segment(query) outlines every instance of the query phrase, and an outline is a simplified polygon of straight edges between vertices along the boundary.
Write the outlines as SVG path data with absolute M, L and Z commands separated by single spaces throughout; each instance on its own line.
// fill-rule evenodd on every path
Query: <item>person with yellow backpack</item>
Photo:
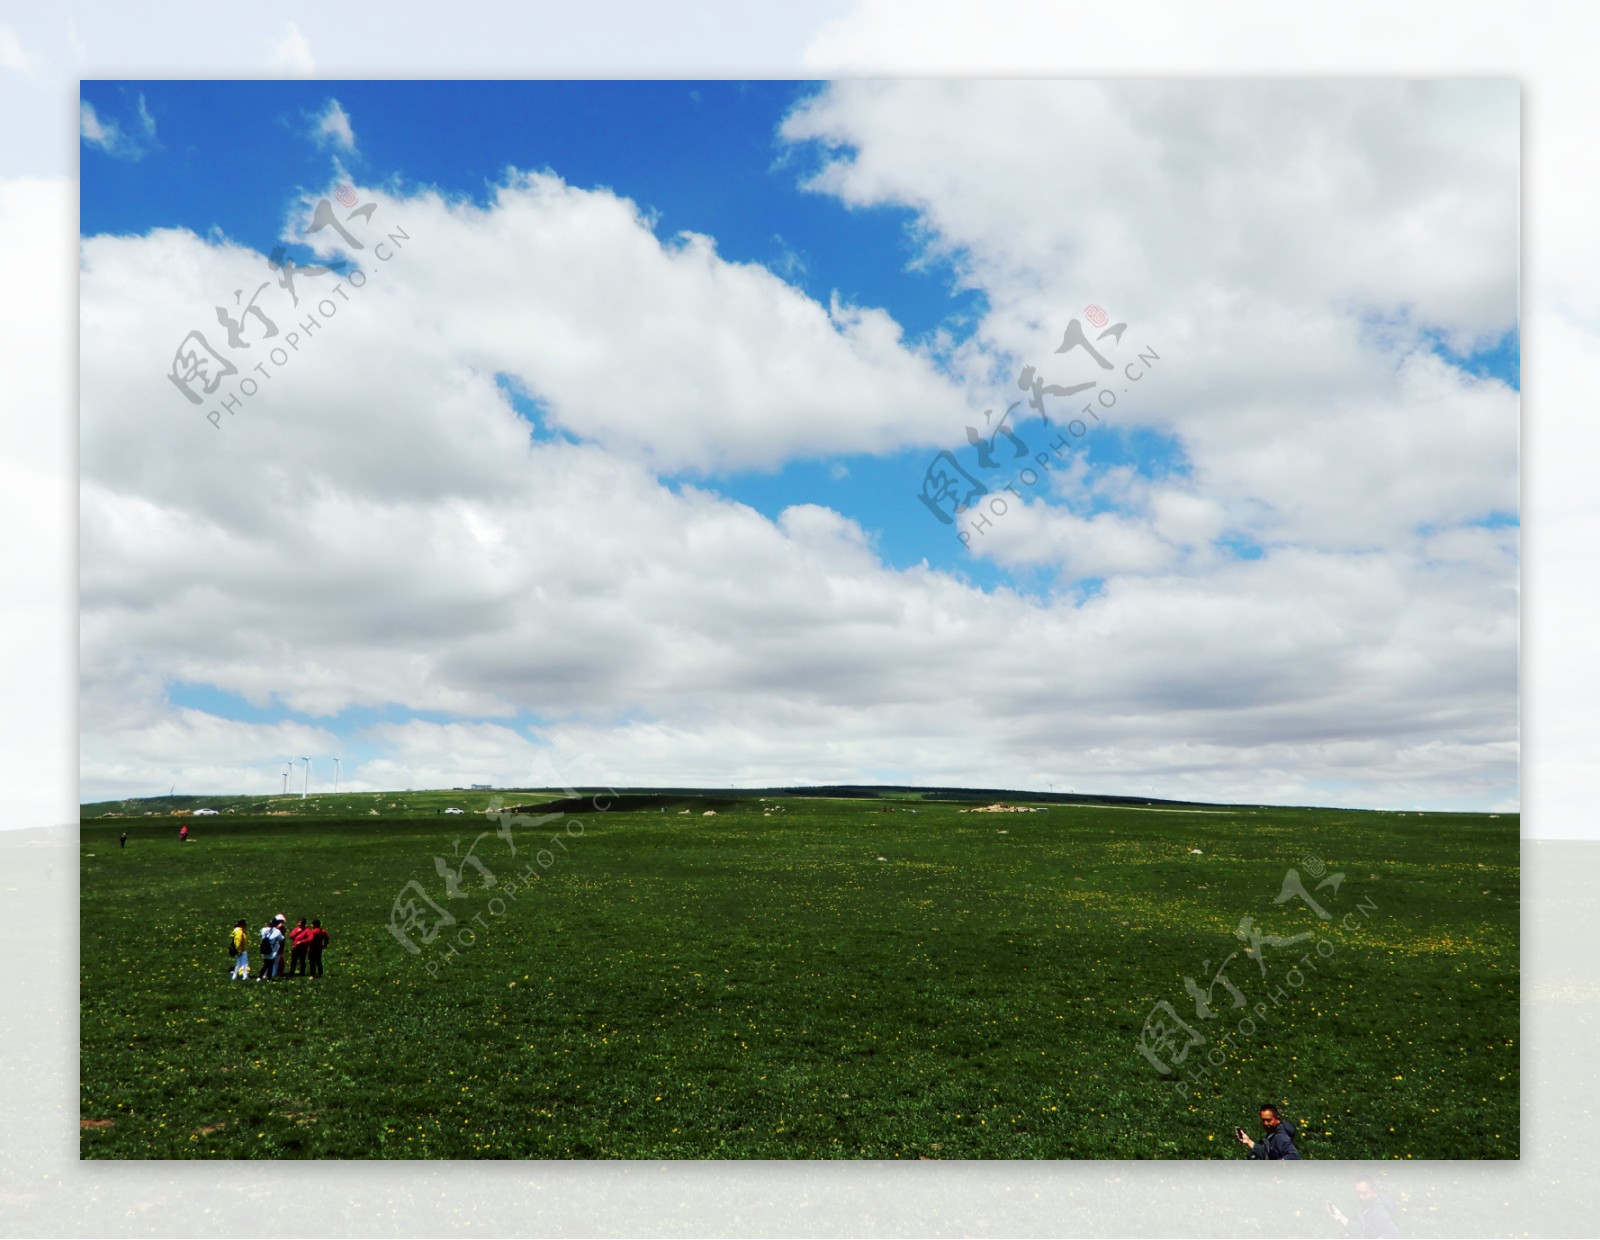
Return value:
M 234 964 L 230 975 L 232 980 L 249 979 L 249 963 L 247 945 L 246 920 L 240 919 L 230 933 L 230 954 L 234 959 Z

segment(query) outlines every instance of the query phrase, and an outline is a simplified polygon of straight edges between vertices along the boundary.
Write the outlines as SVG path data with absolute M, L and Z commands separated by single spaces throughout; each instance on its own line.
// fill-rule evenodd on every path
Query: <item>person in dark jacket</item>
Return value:
M 1329 1211 L 1334 1220 L 1345 1227 L 1348 1235 L 1366 1240 L 1393 1240 L 1400 1235 L 1393 1216 L 1394 1202 L 1379 1193 L 1370 1180 L 1358 1180 L 1353 1187 L 1360 1206 L 1357 1218 L 1352 1220 L 1336 1207 L 1329 1204 Z
M 1267 1160 L 1300 1160 L 1300 1155 L 1293 1142 L 1295 1131 L 1293 1124 L 1282 1119 L 1276 1104 L 1262 1103 L 1258 1109 L 1266 1136 L 1260 1141 L 1253 1140 L 1240 1128 L 1235 1130 L 1238 1140 L 1249 1148 L 1248 1158 Z

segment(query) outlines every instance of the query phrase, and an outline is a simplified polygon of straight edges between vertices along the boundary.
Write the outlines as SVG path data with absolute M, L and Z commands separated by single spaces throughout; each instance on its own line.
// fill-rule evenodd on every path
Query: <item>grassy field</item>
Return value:
M 1518 1157 L 1518 817 L 1243 808 L 1208 813 L 1059 803 L 1033 813 L 972 813 L 936 800 L 725 795 L 574 814 L 484 837 L 489 792 L 196 801 L 228 810 L 217 817 L 144 816 L 151 803 L 85 806 L 81 837 L 81 1154 L 96 1158 L 1239 1158 L 1234 1125 L 1258 1134 L 1257 1102 L 1282 1101 L 1308 1158 L 1513 1158 Z M 332 936 L 322 980 L 229 982 L 225 934 L 240 916 L 254 930 L 276 912 L 321 920 Z M 1206 1039 L 1166 1078 L 1138 1050 L 1148 1015 L 1162 1001 Z M 413 955 L 389 929 L 396 899 L 411 881 L 457 921 Z M 1246 1005 L 1212 979 L 1247 916 L 1261 935 L 1317 937 L 1233 959 L 1225 971 Z M 1293 866 L 1329 921 L 1296 897 L 1274 904 Z M 1184 976 L 1211 990 L 1209 1021 L 1185 991 Z M 1345 879 L 1318 890 L 1308 855 Z M 435 856 L 461 872 L 452 900 Z

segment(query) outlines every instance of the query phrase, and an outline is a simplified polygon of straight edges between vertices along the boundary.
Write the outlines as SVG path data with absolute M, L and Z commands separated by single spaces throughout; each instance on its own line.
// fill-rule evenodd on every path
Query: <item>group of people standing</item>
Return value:
M 279 913 L 260 929 L 258 938 L 263 967 L 255 976 L 256 981 L 281 979 L 285 976 L 284 955 L 290 956 L 287 976 L 301 975 L 315 978 L 323 976 L 323 952 L 329 941 L 328 932 L 321 927 L 320 920 L 313 920 L 308 927 L 304 917 L 292 929 L 288 929 L 285 916 Z M 230 935 L 230 954 L 235 961 L 230 975 L 233 980 L 249 979 L 250 975 L 246 921 L 240 918 Z

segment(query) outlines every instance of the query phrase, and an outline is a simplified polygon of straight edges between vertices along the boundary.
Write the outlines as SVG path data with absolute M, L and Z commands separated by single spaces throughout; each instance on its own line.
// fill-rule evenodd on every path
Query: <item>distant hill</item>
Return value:
M 547 788 L 427 789 L 409 791 L 314 793 L 304 798 L 296 793 L 268 795 L 166 795 L 84 803 L 80 808 L 81 819 L 187 816 L 204 807 L 232 816 L 323 816 L 379 813 L 432 814 L 452 807 L 479 814 L 496 802 L 507 811 L 523 813 L 582 813 L 692 806 L 702 809 L 721 809 L 760 798 L 859 799 L 988 804 L 997 801 L 1037 804 L 1236 808 L 1198 801 L 1179 801 L 1143 796 L 1054 793 L 998 788 L 951 788 L 902 785 L 808 785 L 755 788 L 707 788 L 703 787 L 551 789 Z

